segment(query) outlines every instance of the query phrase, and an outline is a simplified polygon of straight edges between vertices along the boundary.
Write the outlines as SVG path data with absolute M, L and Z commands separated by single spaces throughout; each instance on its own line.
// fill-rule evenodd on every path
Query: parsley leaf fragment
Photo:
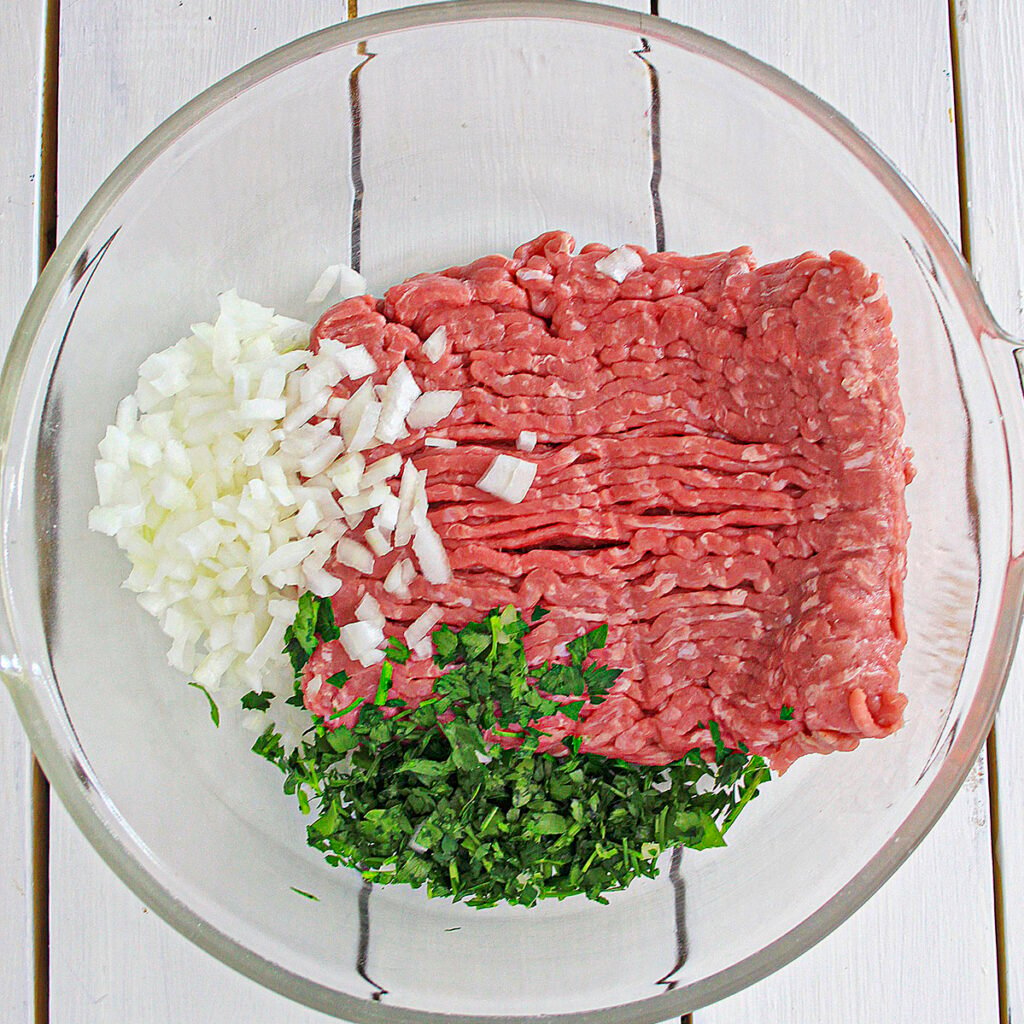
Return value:
M 205 686 L 193 681 L 189 681 L 188 686 L 198 689 L 204 694 L 209 704 L 210 717 L 214 725 L 219 728 L 220 720 L 219 708 L 211 695 Z
M 795 710 L 792 706 L 782 705 L 779 717 L 781 721 L 789 721 L 793 719 Z
M 264 711 L 268 710 L 270 703 L 274 696 L 273 692 L 269 691 L 263 691 L 259 693 L 255 691 L 250 691 L 241 697 L 241 704 L 244 709 L 249 710 L 253 710 Z

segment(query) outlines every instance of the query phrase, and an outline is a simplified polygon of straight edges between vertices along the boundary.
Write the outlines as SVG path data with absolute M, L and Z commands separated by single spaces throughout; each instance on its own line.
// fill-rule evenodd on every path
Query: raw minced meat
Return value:
M 596 267 L 609 247 L 590 244 L 576 254 L 571 236 L 552 231 L 520 247 L 512 258 L 491 255 L 464 267 L 420 275 L 390 289 L 381 302 L 367 296 L 341 302 L 322 316 L 313 333 L 314 348 L 326 337 L 367 347 L 382 383 L 404 358 L 424 389 L 462 391 L 459 407 L 441 424 L 369 453 L 368 463 L 397 450 L 427 472 L 428 515 L 449 553 L 454 579 L 438 587 L 417 576 L 405 600 L 388 593 L 382 584 L 404 549 L 379 557 L 369 578 L 339 564 L 328 565 L 345 583 L 333 601 L 338 621 L 348 622 L 366 592 L 374 596 L 396 637 L 432 603 L 455 629 L 499 604 L 552 609 L 530 636 L 531 658 L 539 661 L 558 653 L 564 639 L 606 621 L 610 627 L 604 661 L 624 671 L 608 699 L 573 721 L 561 715 L 536 723 L 553 738 L 579 733 L 585 751 L 651 764 L 667 762 L 711 741 L 704 723 L 715 719 L 727 744 L 743 743 L 781 769 L 806 752 L 853 748 L 861 738 L 885 736 L 900 727 L 906 699 L 899 691 L 898 662 L 905 640 L 901 609 L 908 529 L 903 490 L 911 474 L 897 384 L 897 350 L 880 281 L 855 259 L 838 251 L 757 267 L 748 248 L 693 258 L 636 249 L 644 265 L 619 282 Z M 315 653 L 305 679 L 348 671 L 343 691 L 323 683 L 306 705 L 324 716 L 376 691 L 379 670 L 351 662 L 336 641 Z M 512 505 L 480 490 L 476 484 L 499 452 L 530 461 L 538 468 L 526 500 Z M 437 672 L 428 657 L 417 657 L 395 671 L 392 695 L 414 702 L 428 695 Z M 443 326 L 444 350 L 435 362 L 422 342 Z M 515 447 L 522 430 L 536 433 L 537 445 L 529 454 Z M 454 439 L 455 448 L 425 447 L 426 436 Z M 356 386 L 346 379 L 335 391 L 346 398 Z M 371 524 L 369 517 L 349 535 L 358 540 Z

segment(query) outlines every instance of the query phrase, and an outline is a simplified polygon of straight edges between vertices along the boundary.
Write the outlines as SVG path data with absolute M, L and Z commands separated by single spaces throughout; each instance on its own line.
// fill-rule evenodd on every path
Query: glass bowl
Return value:
M 164 123 L 123 162 L 89 203 L 46 268 L 19 326 L 3 375 L 0 421 L 3 515 L 1 669 L 47 776 L 85 834 L 129 887 L 180 931 L 233 967 L 301 1002 L 350 1020 L 394 1024 L 435 1021 L 656 1022 L 716 1000 L 782 966 L 844 920 L 898 867 L 941 813 L 974 761 L 992 720 L 1017 633 L 1021 602 L 1019 473 L 1023 406 L 1014 345 L 994 324 L 970 275 L 936 220 L 883 157 L 836 112 L 776 71 L 701 33 L 635 13 L 565 1 L 467 2 L 387 13 L 330 28 L 279 49 L 212 87 Z M 578 898 L 539 907 L 476 911 L 399 888 L 369 888 L 355 872 L 328 868 L 304 843 L 304 826 L 275 769 L 251 755 L 230 711 L 214 731 L 195 693 L 166 665 L 164 637 L 119 584 L 126 567 L 111 542 L 86 530 L 95 446 L 144 358 L 214 311 L 216 294 L 227 287 L 293 315 L 309 315 L 303 298 L 324 265 L 344 259 L 360 267 L 376 293 L 407 274 L 510 248 L 551 227 L 571 230 L 579 241 L 631 242 L 693 254 L 751 244 L 762 263 L 808 250 L 846 249 L 885 276 L 900 341 L 902 393 L 918 476 L 906 495 L 912 521 L 905 609 L 910 638 L 901 666 L 910 704 L 904 730 L 849 754 L 805 758 L 749 808 L 724 849 L 667 856 L 659 879 L 638 882 L 603 906 Z

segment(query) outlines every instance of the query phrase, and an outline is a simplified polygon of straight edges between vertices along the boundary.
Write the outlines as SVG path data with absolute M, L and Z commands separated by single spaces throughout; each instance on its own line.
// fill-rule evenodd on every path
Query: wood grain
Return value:
M 960 59 L 960 75 L 965 144 L 965 171 L 971 264 L 999 324 L 1017 337 L 1024 339 L 1024 36 L 1024 8 L 1015 0 L 960 0 L 955 6 L 955 27 Z M 1024 1019 L 1024 781 L 1020 770 L 1024 762 L 1024 658 L 1019 651 L 999 712 L 994 733 L 998 815 L 997 856 L 1000 876 L 1006 1021 Z
M 904 867 L 860 912 L 812 951 L 772 977 L 734 997 L 694 1015 L 694 1024 L 734 1024 L 741 1021 L 776 1021 L 788 1024 L 837 1024 L 873 1020 L 894 1024 L 946 1019 L 995 1024 L 998 1014 L 986 771 L 984 756 L 946 815 Z M 955 237 L 960 223 L 949 28 L 946 7 L 941 2 L 826 4 L 805 0 L 767 6 L 754 0 L 724 5 L 714 0 L 660 0 L 660 14 L 718 36 L 780 68 L 833 104 L 878 144 L 917 187 Z
M 37 180 L 38 168 L 43 5 L 39 0 L 12 0 L 4 9 L 5 54 L 0 66 L 0 124 L 3 135 L 0 147 L 0 303 L 0 359 L 4 355 L 18 318 L 34 282 L 38 261 Z M 31 753 L 19 721 L 5 692 L 0 695 L 0 819 L 4 823 L 0 831 L 0 1005 L 3 1019 L 15 1024 L 29 1024 L 33 1016 L 34 969 L 33 948 Z

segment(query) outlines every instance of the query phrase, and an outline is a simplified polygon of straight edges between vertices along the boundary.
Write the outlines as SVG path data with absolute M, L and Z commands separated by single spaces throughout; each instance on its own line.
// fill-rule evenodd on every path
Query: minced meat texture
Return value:
M 602 661 L 624 671 L 605 702 L 585 708 L 578 723 L 561 714 L 535 723 L 552 736 L 545 749 L 559 749 L 566 734 L 583 737 L 582 750 L 648 764 L 664 763 L 712 743 L 705 723 L 718 721 L 726 744 L 744 743 L 782 769 L 806 752 L 853 748 L 861 738 L 885 736 L 900 727 L 906 699 L 899 691 L 898 662 L 905 640 L 901 609 L 908 529 L 903 490 L 911 474 L 897 384 L 897 349 L 879 279 L 846 253 L 812 254 L 758 268 L 748 249 L 691 258 L 637 249 L 644 266 L 619 284 L 594 266 L 610 249 L 590 244 L 575 254 L 571 236 L 552 231 L 520 247 L 512 258 L 489 256 L 464 267 L 420 275 L 390 289 L 382 302 L 365 295 L 336 305 L 315 325 L 313 345 L 328 337 L 367 347 L 379 366 L 378 384 L 404 359 L 423 388 L 462 391 L 459 407 L 443 424 L 367 453 L 372 460 L 397 450 L 427 472 L 428 513 L 450 556 L 455 577 L 442 587 L 417 576 L 407 601 L 386 593 L 382 581 L 405 549 L 380 557 L 370 578 L 329 562 L 345 584 L 332 602 L 338 622 L 350 621 L 364 592 L 376 597 L 395 637 L 434 602 L 454 629 L 498 606 L 551 609 L 528 639 L 533 661 L 563 655 L 565 641 L 603 622 L 610 626 Z M 376 691 L 379 670 L 353 664 L 337 642 L 322 646 L 307 667 L 306 679 L 348 671 L 343 691 L 324 683 L 306 705 L 324 717 Z M 475 486 L 496 455 L 505 452 L 537 464 L 536 479 L 522 504 L 500 501 Z M 437 672 L 429 658 L 415 658 L 395 671 L 392 695 L 414 702 L 428 695 Z M 447 334 L 446 353 L 434 364 L 421 343 L 440 326 Z M 537 449 L 524 455 L 514 445 L 523 430 L 537 433 Z M 424 447 L 429 434 L 457 440 L 455 449 Z M 336 392 L 346 398 L 356 386 L 343 380 Z M 360 539 L 371 518 L 350 534 Z

